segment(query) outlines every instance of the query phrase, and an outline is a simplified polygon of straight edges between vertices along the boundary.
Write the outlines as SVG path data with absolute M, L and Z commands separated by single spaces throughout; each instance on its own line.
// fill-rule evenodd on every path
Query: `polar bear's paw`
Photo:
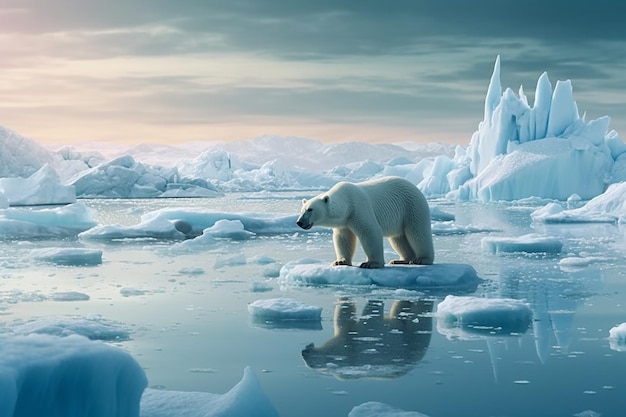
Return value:
M 360 268 L 372 269 L 385 267 L 384 266 L 384 263 L 373 261 L 368 261 L 360 264 Z
M 343 258 L 332 262 L 331 266 L 352 266 L 352 264 L 345 259 Z
M 422 257 L 424 258 L 420 258 L 409 260 L 405 260 L 399 259 L 390 261 L 389 264 L 392 265 L 432 265 L 432 260 L 428 258 Z

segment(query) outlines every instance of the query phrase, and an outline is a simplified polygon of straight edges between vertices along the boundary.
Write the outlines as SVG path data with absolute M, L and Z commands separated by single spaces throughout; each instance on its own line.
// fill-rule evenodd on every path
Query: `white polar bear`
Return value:
M 432 264 L 434 260 L 434 249 L 432 237 L 429 206 L 424 196 L 418 188 L 407 180 L 396 177 L 386 177 L 380 179 L 359 183 L 339 182 L 328 191 L 309 200 L 303 200 L 302 210 L 297 222 L 298 226 L 307 230 L 314 226 L 333 227 L 333 241 L 337 259 L 332 265 L 351 265 L 356 247 L 356 238 L 360 241 L 367 259 L 359 267 L 368 268 L 384 267 L 383 236 L 388 237 L 393 248 L 400 255 L 400 259 L 391 261 L 392 264 Z

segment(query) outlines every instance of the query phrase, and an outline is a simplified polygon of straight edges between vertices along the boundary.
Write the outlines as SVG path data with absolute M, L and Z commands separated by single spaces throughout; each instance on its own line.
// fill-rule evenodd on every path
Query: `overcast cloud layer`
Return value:
M 531 100 L 538 75 L 547 70 L 554 86 L 557 79 L 571 79 L 579 108 L 588 118 L 610 115 L 613 128 L 626 137 L 626 3 L 612 0 L 581 1 L 563 0 L 396 0 L 392 1 L 194 0 L 181 1 L 0 0 L 0 123 L 40 142 L 118 141 L 123 142 L 166 142 L 245 139 L 265 133 L 305 136 L 324 141 L 366 140 L 375 142 L 412 141 L 442 141 L 466 144 L 482 117 L 483 100 L 496 55 L 502 55 L 502 82 L 516 91 L 521 83 Z

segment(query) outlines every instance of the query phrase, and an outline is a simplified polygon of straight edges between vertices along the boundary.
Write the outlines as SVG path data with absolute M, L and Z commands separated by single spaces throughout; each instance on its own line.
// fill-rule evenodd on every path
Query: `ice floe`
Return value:
M 491 236 L 482 238 L 481 245 L 484 250 L 494 254 L 501 252 L 510 253 L 515 252 L 538 253 L 556 254 L 561 252 L 564 243 L 559 239 L 552 237 L 543 236 L 536 234 L 528 234 L 517 237 L 499 237 Z
M 494 335 L 501 335 L 525 333 L 529 329 L 533 315 L 529 305 L 524 301 L 506 298 L 486 298 L 448 295 L 437 307 L 438 328 L 460 328 L 470 333 Z
M 283 266 L 280 272 L 279 280 L 284 284 L 293 283 L 299 283 L 313 285 L 375 285 L 386 287 L 433 290 L 443 289 L 461 291 L 473 291 L 482 280 L 477 275 L 476 271 L 471 265 L 446 263 L 430 265 L 388 265 L 382 268 L 370 269 L 347 266 L 335 266 L 315 260 L 302 259 L 290 262 Z

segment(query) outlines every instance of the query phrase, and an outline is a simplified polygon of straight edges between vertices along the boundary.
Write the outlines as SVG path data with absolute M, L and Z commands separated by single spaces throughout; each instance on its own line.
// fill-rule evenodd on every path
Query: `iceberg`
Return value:
M 0 335 L 0 417 L 25 416 L 80 417 L 87 415 L 95 417 L 134 417 L 139 416 L 140 399 L 147 384 L 147 379 L 141 367 L 127 352 L 98 341 L 93 341 L 81 336 L 75 335 L 60 337 L 43 334 L 31 334 L 26 336 Z
M 81 198 L 145 198 L 168 197 L 214 197 L 223 193 L 202 179 L 192 179 L 180 178 L 177 168 L 167 168 L 147 165 L 137 161 L 130 155 L 124 155 L 82 172 L 70 179 L 69 183 L 75 187 L 77 196 Z
M 20 239 L 76 236 L 80 233 L 96 226 L 91 209 L 81 202 L 60 207 L 35 210 L 24 208 L 10 208 L 0 209 L 0 239 Z
M 608 131 L 610 120 L 607 116 L 586 123 L 579 115 L 570 80 L 558 81 L 553 91 L 546 72 L 540 76 L 536 87 L 534 107 L 530 107 L 521 87 L 517 96 L 509 87 L 503 93 L 500 78 L 500 56 L 497 57 L 487 92 L 484 115 L 465 152 L 459 150 L 455 156 L 455 165 L 437 174 L 438 179 L 447 174 L 448 184 L 442 184 L 440 190 L 430 190 L 429 195 L 443 194 L 449 188 L 449 196 L 465 200 L 497 201 L 502 200 L 517 200 L 532 196 L 537 197 L 564 200 L 575 193 L 585 200 L 603 193 L 608 183 L 621 180 L 615 173 L 626 147 L 615 131 Z
M 44 164 L 42 167 L 27 178 L 0 178 L 0 193 L 6 196 L 9 205 L 14 206 L 53 205 L 67 204 L 76 202 L 76 196 L 74 186 L 62 185 L 59 177 L 54 169 L 48 164 Z
M 258 380 L 253 371 L 248 366 L 244 371 L 243 379 L 226 393 L 221 395 L 203 392 L 187 392 L 153 389 L 146 389 L 141 399 L 141 417 L 223 417 L 227 416 L 238 417 L 278 417 L 278 413 L 262 390 Z
M 535 221 L 547 223 L 623 223 L 626 219 L 626 182 L 619 182 L 621 183 L 611 184 L 604 193 L 595 197 L 589 201 L 584 206 L 573 209 L 566 209 L 555 203 L 551 203 L 535 211 L 531 214 L 531 218 Z

